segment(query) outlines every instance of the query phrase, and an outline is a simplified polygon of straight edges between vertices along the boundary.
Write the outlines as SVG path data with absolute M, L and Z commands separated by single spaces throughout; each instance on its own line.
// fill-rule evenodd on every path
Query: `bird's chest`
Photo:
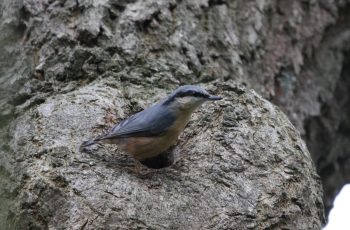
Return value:
M 190 118 L 190 114 L 185 114 L 181 116 L 180 116 L 169 129 L 166 135 L 167 137 L 165 138 L 167 138 L 174 141 L 175 142 L 171 144 L 175 144 L 179 136 L 183 131 L 188 123 Z
M 166 150 L 177 142 L 179 136 L 182 132 L 186 126 L 190 118 L 190 115 L 184 116 L 179 117 L 169 129 L 163 134 L 159 136 L 153 137 L 133 137 L 128 139 L 123 146 L 124 150 L 135 157 L 136 159 L 140 160 L 150 158 L 158 155 Z

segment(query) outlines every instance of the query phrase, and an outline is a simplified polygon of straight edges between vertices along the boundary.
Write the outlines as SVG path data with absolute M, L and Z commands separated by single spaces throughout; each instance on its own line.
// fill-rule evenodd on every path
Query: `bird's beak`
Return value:
M 208 97 L 208 100 L 210 100 L 214 101 L 224 99 L 222 97 L 218 96 L 216 96 L 212 95 Z

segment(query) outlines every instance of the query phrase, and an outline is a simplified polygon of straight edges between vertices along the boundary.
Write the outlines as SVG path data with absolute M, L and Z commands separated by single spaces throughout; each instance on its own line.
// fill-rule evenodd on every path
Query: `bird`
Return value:
M 194 111 L 204 103 L 208 101 L 214 101 L 221 100 L 222 97 L 209 94 L 205 89 L 195 85 L 182 85 L 165 98 L 152 106 L 127 118 L 113 127 L 105 133 L 82 143 L 79 148 L 81 152 L 87 147 L 99 143 L 116 144 L 118 148 L 132 156 L 136 162 L 141 162 L 160 156 L 170 148 L 175 145 L 180 135 L 184 130 L 190 119 Z

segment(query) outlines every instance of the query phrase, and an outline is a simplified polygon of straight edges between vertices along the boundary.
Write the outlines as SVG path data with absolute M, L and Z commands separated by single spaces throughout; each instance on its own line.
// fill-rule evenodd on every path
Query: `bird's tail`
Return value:
M 83 152 L 86 147 L 96 144 L 101 139 L 97 138 L 95 138 L 85 141 L 80 145 L 79 150 L 81 152 Z

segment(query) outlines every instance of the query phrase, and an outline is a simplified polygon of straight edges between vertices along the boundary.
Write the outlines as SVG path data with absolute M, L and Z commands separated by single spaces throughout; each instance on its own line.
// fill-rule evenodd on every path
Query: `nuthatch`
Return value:
M 182 132 L 189 121 L 191 114 L 201 105 L 207 101 L 213 101 L 222 99 L 222 97 L 210 95 L 207 91 L 197 86 L 190 85 L 186 85 L 178 88 L 165 99 L 146 109 L 131 116 L 112 128 L 109 132 L 98 137 L 82 143 L 79 150 L 99 142 L 111 144 L 117 144 L 121 149 L 134 157 L 137 161 L 142 161 L 159 155 L 175 144 L 179 136 Z

